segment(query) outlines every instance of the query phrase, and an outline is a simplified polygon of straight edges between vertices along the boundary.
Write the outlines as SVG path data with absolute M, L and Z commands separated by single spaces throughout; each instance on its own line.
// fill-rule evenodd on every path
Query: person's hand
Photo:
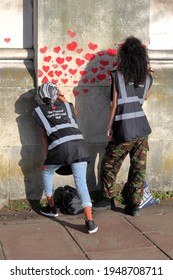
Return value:
M 112 127 L 108 127 L 107 134 L 107 136 L 110 142 L 112 140 L 113 134 Z
M 65 97 L 62 93 L 63 92 L 59 91 L 58 101 L 59 100 L 63 102 L 67 102 L 67 101 Z

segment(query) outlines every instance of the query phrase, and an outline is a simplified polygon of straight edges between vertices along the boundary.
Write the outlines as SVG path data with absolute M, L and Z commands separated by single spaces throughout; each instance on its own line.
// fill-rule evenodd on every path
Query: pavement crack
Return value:
M 137 231 L 141 233 L 141 235 L 142 235 L 149 241 L 154 245 L 152 246 L 154 246 L 161 252 L 171 260 L 173 259 L 168 255 L 170 254 L 168 254 L 162 249 L 153 241 L 144 233 L 136 226 L 128 219 L 125 217 L 124 218 L 125 220 L 134 227 Z

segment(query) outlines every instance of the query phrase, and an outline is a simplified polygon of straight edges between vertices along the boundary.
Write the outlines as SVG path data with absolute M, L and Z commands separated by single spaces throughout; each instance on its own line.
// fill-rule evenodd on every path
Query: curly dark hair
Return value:
M 143 45 L 139 39 L 133 36 L 128 36 L 130 37 L 127 37 L 124 43 L 122 43 L 118 50 L 117 55 L 117 66 L 118 70 L 122 72 L 123 76 L 124 76 L 125 82 L 134 82 L 134 87 L 138 87 L 140 83 L 141 84 L 144 83 L 146 79 L 147 73 L 149 73 L 149 60 L 147 50 L 145 46 Z

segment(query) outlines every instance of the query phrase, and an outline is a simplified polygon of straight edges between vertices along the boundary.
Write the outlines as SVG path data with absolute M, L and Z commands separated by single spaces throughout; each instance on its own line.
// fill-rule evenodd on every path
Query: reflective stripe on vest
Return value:
M 144 91 L 143 98 L 139 98 L 138 96 L 130 97 L 127 96 L 127 94 L 124 79 L 123 75 L 118 71 L 117 72 L 119 83 L 121 94 L 121 98 L 118 98 L 117 103 L 118 101 L 118 105 L 124 104 L 127 103 L 138 102 L 141 104 L 143 104 L 147 93 L 149 88 L 150 82 L 150 80 L 148 76 L 147 77 L 145 86 Z M 145 116 L 145 114 L 142 109 L 141 111 L 135 112 L 126 113 L 119 115 L 115 115 L 115 121 L 125 120 L 134 118 L 141 117 Z
M 70 128 L 77 128 L 78 130 L 78 126 L 75 121 L 72 115 L 71 109 L 69 103 L 65 102 L 64 104 L 65 104 L 67 111 L 67 113 L 71 123 L 56 125 L 53 127 L 51 127 L 47 119 L 44 115 L 40 107 L 35 108 L 35 112 L 36 111 L 44 126 L 47 134 L 49 136 L 54 132 L 58 131 L 59 129 Z M 48 146 L 48 150 L 50 150 L 57 146 L 61 144 L 69 141 L 83 139 L 83 135 L 81 133 L 79 134 L 74 134 L 66 136 L 64 136 L 54 141 Z
M 70 105 L 66 102 L 67 103 L 64 103 L 66 107 L 68 116 L 71 122 L 71 123 L 62 124 L 58 125 L 56 125 L 53 127 L 51 127 L 48 121 L 44 115 L 41 109 L 39 108 L 41 107 L 37 107 L 35 110 L 40 118 L 42 122 L 43 123 L 46 130 L 48 136 L 52 133 L 59 130 L 60 129 L 74 127 L 74 128 L 78 128 L 78 126 L 75 121 L 73 117 L 72 116 Z

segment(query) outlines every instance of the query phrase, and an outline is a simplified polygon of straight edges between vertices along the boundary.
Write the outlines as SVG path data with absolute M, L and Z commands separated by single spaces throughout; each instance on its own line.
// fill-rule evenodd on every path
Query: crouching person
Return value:
M 38 107 L 35 108 L 34 115 L 41 128 L 43 144 L 47 155 L 43 166 L 42 167 L 42 175 L 44 191 L 48 202 L 47 206 L 41 207 L 40 211 L 43 215 L 53 217 L 58 216 L 57 210 L 54 199 L 54 193 L 53 178 L 56 170 L 63 166 L 70 165 L 72 170 L 75 184 L 80 197 L 85 216 L 85 223 L 88 233 L 96 233 L 99 227 L 94 223 L 92 215 L 92 205 L 87 185 L 86 178 L 87 166 L 90 160 L 82 134 L 77 125 L 76 120 L 75 108 L 74 108 L 72 103 L 67 102 L 62 96 L 58 88 L 54 83 L 49 82 L 39 86 L 38 89 L 36 99 L 38 103 Z

